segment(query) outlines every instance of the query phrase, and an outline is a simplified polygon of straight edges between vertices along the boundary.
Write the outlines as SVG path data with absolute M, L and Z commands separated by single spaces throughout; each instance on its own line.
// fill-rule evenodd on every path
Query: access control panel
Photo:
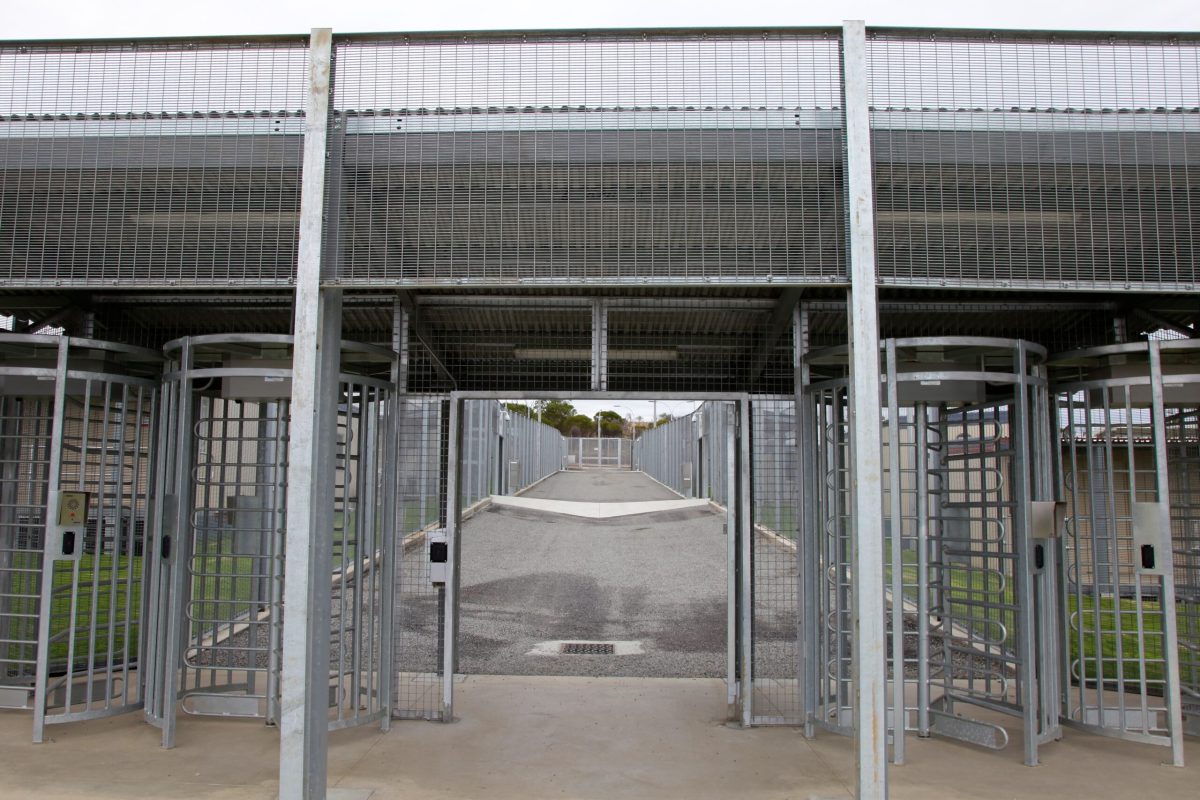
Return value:
M 87 521 L 88 503 L 88 496 L 86 492 L 59 490 L 58 495 L 57 522 L 56 527 L 57 536 L 47 537 L 49 546 L 54 548 L 57 540 L 57 548 L 49 554 L 56 560 L 79 560 L 82 555 Z
M 1133 504 L 1133 539 L 1135 572 L 1145 575 L 1168 575 L 1172 570 L 1172 556 L 1169 517 L 1165 509 L 1158 502 L 1141 502 Z
M 427 537 L 430 580 L 431 584 L 440 585 L 445 584 L 447 576 L 448 543 L 445 529 L 439 528 L 428 531 Z

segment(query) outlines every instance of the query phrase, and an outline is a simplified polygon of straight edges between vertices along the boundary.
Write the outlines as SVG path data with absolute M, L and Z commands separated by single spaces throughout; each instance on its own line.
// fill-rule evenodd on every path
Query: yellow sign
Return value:
M 86 521 L 88 501 L 86 492 L 62 491 L 59 494 L 58 525 L 63 526 L 73 526 L 84 525 Z

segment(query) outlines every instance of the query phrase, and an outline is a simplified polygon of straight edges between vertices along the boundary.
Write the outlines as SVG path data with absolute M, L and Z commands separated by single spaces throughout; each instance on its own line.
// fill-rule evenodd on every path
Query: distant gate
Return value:
M 632 469 L 632 441 L 621 438 L 601 438 L 571 437 L 566 439 L 567 445 L 566 468 L 575 468 Z

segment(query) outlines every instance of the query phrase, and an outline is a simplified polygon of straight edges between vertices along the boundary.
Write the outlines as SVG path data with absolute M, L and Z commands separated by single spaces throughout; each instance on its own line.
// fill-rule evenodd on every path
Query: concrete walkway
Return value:
M 520 495 L 529 498 L 587 502 L 616 502 L 674 500 L 680 499 L 680 495 L 640 472 L 616 470 L 576 470 L 556 473 Z
M 853 778 L 851 741 L 828 733 L 807 741 L 793 728 L 740 730 L 724 725 L 724 684 L 715 680 L 599 678 L 473 677 L 463 680 L 458 695 L 459 721 L 451 724 L 400 722 L 386 735 L 373 728 L 340 731 L 330 736 L 330 797 L 345 800 L 508 800 L 646 798 L 770 800 L 850 797 Z M 77 800 L 99 798 L 194 798 L 270 800 L 277 788 L 278 732 L 255 722 L 196 717 L 180 725 L 177 749 L 160 750 L 157 731 L 134 715 L 50 728 L 47 744 L 31 745 L 28 713 L 0 712 L 0 795 L 7 800 Z M 1067 730 L 1066 740 L 1043 747 L 1044 765 L 1032 769 L 1021 765 L 1019 739 L 998 753 L 937 739 L 911 740 L 909 764 L 891 769 L 892 798 L 899 800 L 1009 800 L 1013 798 L 1195 798 L 1200 769 L 1159 766 L 1165 750 Z M 1187 759 L 1200 766 L 1200 741 L 1188 740 Z

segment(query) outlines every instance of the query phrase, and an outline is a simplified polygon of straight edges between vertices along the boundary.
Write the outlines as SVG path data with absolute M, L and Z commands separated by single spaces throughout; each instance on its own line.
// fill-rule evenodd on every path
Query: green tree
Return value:
M 599 411 L 601 434 L 602 436 L 617 437 L 622 436 L 624 432 L 625 422 L 624 418 L 617 412 L 612 410 Z
M 547 401 L 539 401 L 534 407 L 536 411 L 540 410 L 543 423 L 557 429 L 568 436 L 568 429 L 563 426 L 568 420 L 577 415 L 577 411 L 571 403 L 561 400 L 551 400 Z
M 511 402 L 509 403 L 505 403 L 505 408 L 509 411 L 513 413 L 528 417 L 534 417 L 535 415 L 534 410 L 525 404 L 519 403 Z
M 595 436 L 595 424 L 593 418 L 582 414 L 575 414 L 564 421 L 558 428 L 564 435 L 577 437 L 582 436 Z

